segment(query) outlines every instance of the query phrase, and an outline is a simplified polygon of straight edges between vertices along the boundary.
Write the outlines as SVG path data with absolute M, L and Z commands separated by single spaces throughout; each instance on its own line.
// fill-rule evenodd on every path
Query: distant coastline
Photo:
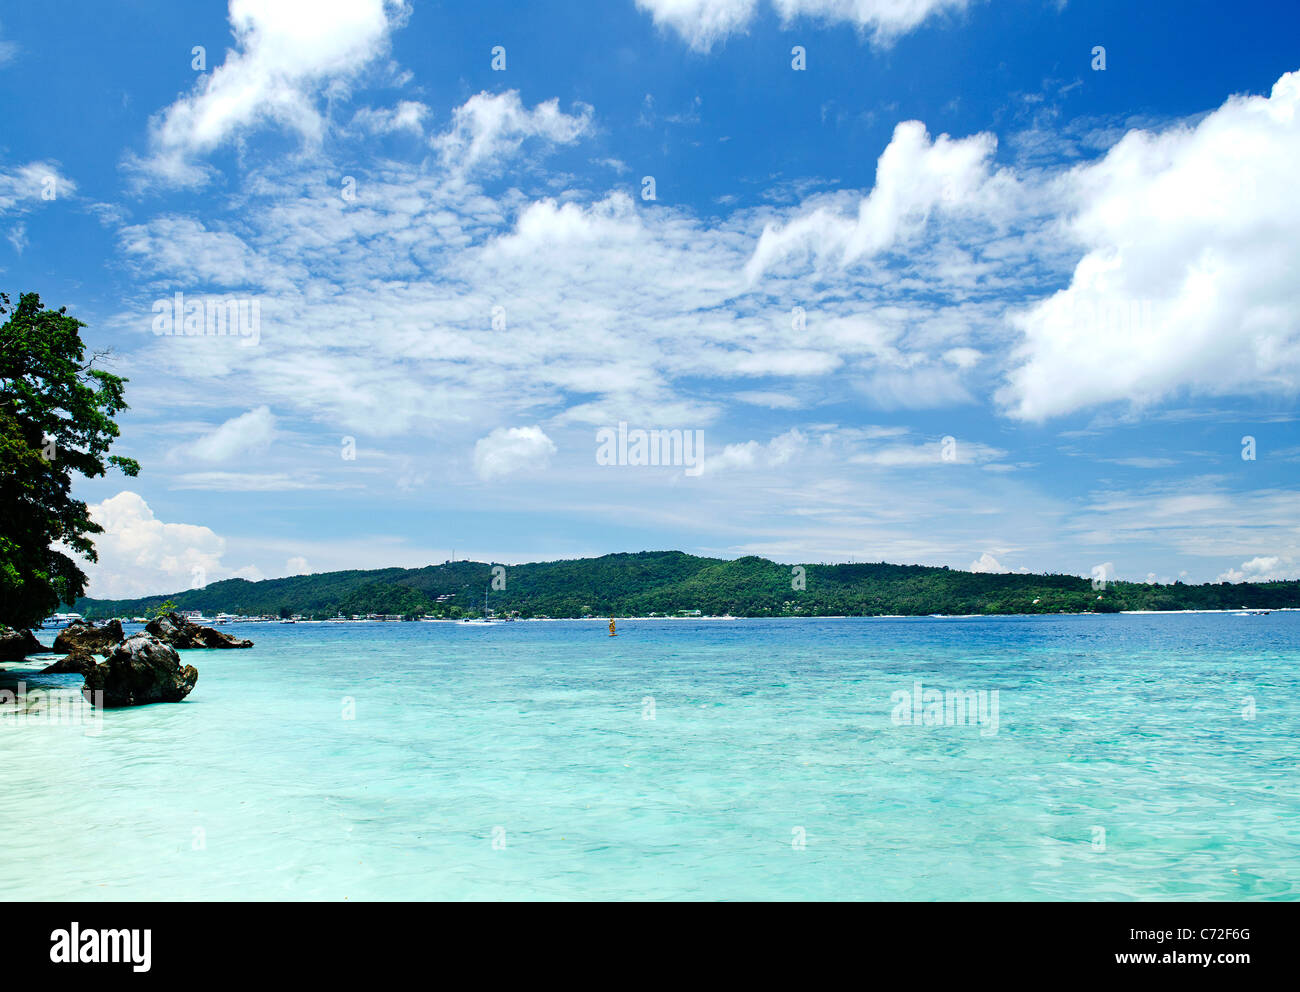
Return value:
M 788 565 L 755 557 L 721 560 L 672 551 L 611 554 L 596 558 L 509 565 L 453 560 L 422 568 L 329 572 L 258 581 L 226 580 L 201 588 L 127 600 L 81 599 L 69 608 L 90 619 L 147 617 L 169 599 L 177 608 L 237 622 L 242 619 L 312 621 L 408 620 L 445 621 L 482 618 L 486 614 L 501 620 L 628 618 L 646 619 L 898 617 L 950 617 L 1124 613 L 1233 612 L 1300 608 L 1300 582 L 1173 584 L 1096 581 L 1073 575 L 968 572 L 941 567 L 873 563 Z

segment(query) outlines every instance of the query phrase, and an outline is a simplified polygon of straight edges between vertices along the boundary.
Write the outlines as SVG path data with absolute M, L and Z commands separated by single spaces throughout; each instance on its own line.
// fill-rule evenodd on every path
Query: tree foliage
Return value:
M 1138 609 L 1223 609 L 1300 607 L 1300 582 L 1189 585 L 1112 582 L 1096 590 L 1089 579 L 1071 575 L 979 574 L 940 567 L 873 564 L 804 565 L 803 589 L 796 588 L 793 566 L 752 557 L 726 561 L 673 552 L 641 552 L 584 559 L 507 566 L 505 588 L 489 592 L 489 607 L 499 614 L 516 611 L 523 617 L 550 617 L 675 615 L 683 611 L 751 617 L 1009 614 L 1104 612 Z M 458 561 L 423 568 L 333 572 L 260 581 L 226 580 L 173 595 L 179 608 L 262 615 L 285 609 L 310 617 L 376 614 L 428 614 L 450 618 L 479 615 L 494 574 L 489 563 Z M 82 601 L 78 611 L 98 617 L 137 615 L 165 597 L 126 601 Z
M 37 293 L 22 294 L 13 308 L 7 295 L 0 293 L 0 348 L 0 532 L 0 622 L 15 627 L 32 627 L 63 603 L 74 601 L 84 593 L 86 577 L 74 556 L 96 561 L 92 536 L 103 531 L 89 516 L 86 504 L 70 495 L 74 476 L 101 477 L 110 465 L 133 477 L 140 470 L 135 460 L 107 454 L 120 432 L 114 418 L 128 407 L 124 400 L 124 379 L 94 366 L 103 354 L 87 356 L 79 331 L 85 324 L 60 310 L 44 309 Z

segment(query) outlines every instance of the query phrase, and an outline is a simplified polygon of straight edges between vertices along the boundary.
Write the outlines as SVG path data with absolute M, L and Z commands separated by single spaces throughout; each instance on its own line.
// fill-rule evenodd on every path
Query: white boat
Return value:
M 82 615 L 74 613 L 57 613 L 42 622 L 42 628 L 63 628 L 68 626 L 74 622 L 83 620 Z
M 467 624 L 480 625 L 492 624 L 496 622 L 489 616 L 488 601 L 488 589 L 485 589 L 483 616 L 481 619 L 464 619 L 460 622 Z

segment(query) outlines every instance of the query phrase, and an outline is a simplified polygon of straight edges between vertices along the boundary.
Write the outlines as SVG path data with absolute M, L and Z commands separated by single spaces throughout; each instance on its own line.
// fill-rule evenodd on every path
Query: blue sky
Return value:
M 163 593 L 219 578 L 437 562 L 452 556 L 511 562 L 655 548 L 794 561 L 874 560 L 1191 581 L 1300 577 L 1295 399 L 1300 377 L 1300 188 L 1300 10 L 1286 3 L 1064 3 L 1048 0 L 620 0 L 543 4 L 248 1 L 177 3 L 10 4 L 0 19 L 0 285 L 70 309 L 130 383 L 120 451 L 142 461 L 139 478 L 110 477 L 78 485 L 104 527 L 91 595 Z M 701 431 L 701 466 L 598 465 L 596 433 L 625 422 L 629 429 Z M 155 334 L 155 303 L 185 299 L 258 305 L 257 336 Z

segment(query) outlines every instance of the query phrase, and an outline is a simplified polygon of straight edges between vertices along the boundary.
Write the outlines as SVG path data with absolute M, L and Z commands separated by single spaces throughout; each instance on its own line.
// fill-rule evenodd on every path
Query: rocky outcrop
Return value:
M 0 661 L 18 661 L 32 654 L 44 653 L 50 650 L 42 646 L 30 630 L 13 630 L 4 626 L 0 626 Z
M 96 627 L 88 621 L 75 621 L 59 633 L 54 641 L 53 652 L 71 654 L 79 652 L 108 655 L 125 636 L 120 622 L 114 618 L 101 627 Z
M 88 675 L 96 666 L 95 656 L 88 652 L 77 650 L 50 665 L 41 671 L 40 674 L 77 674 Z
M 86 675 L 83 693 L 92 704 L 110 708 L 164 702 L 178 702 L 186 697 L 197 683 L 198 671 L 192 666 L 181 666 L 178 652 L 172 647 L 149 634 L 137 633 L 115 647 L 104 662 L 93 667 Z
M 252 640 L 238 639 L 209 627 L 199 626 L 175 613 L 168 613 L 153 620 L 145 627 L 147 632 L 166 644 L 178 649 L 231 648 L 251 648 L 253 644 Z

